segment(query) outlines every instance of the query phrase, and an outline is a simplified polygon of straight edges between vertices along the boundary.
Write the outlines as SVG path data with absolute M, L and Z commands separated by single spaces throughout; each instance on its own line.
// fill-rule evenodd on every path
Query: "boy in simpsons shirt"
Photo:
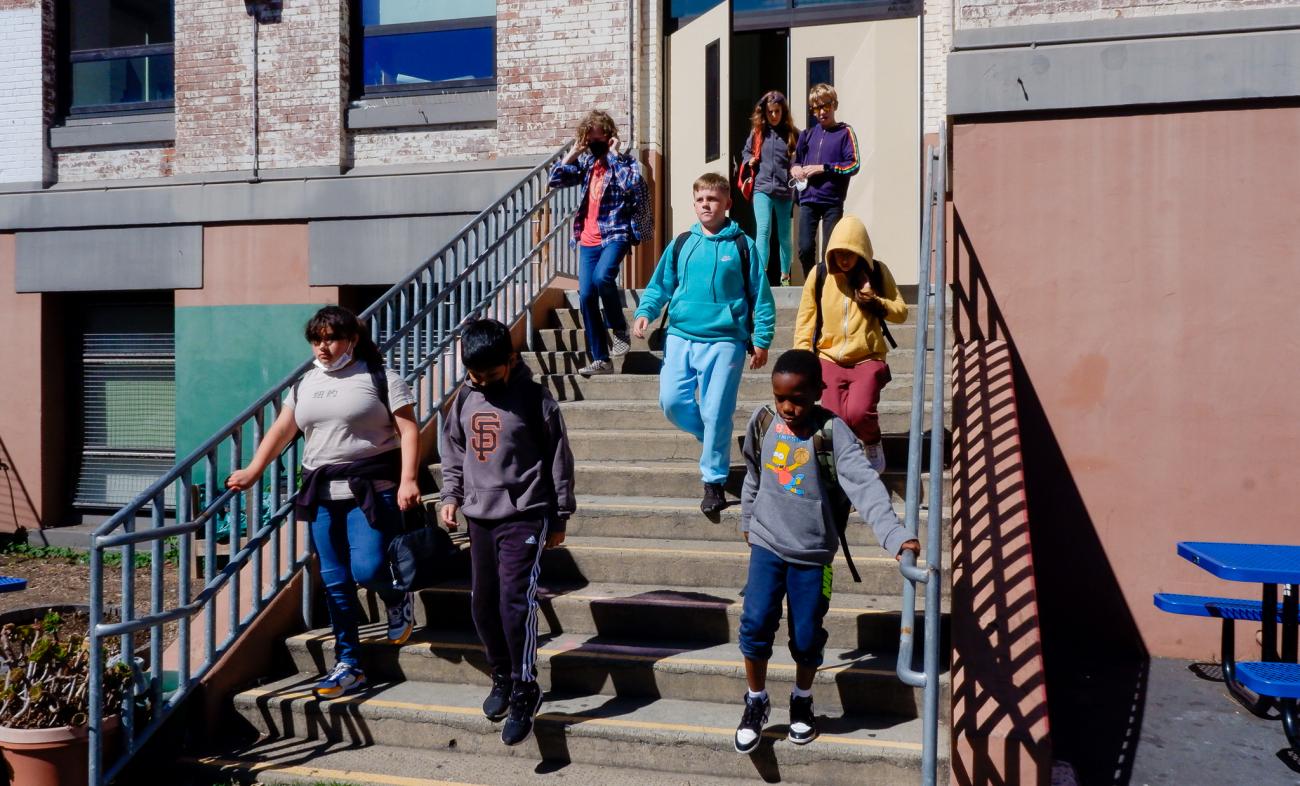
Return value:
M 751 551 L 739 636 L 749 690 L 734 741 L 736 751 L 747 754 L 757 747 L 771 708 L 764 682 L 784 599 L 788 605 L 790 649 L 796 664 L 795 686 L 790 700 L 789 739 L 796 744 L 810 743 L 817 735 L 811 690 L 828 635 L 821 624 L 829 607 L 833 583 L 832 559 L 839 547 L 839 521 L 846 517 L 849 501 L 872 527 L 879 544 L 897 558 L 905 549 L 919 554 L 919 541 L 911 539 L 893 511 L 888 492 L 869 463 L 857 438 L 844 422 L 816 404 L 823 388 L 820 360 L 808 350 L 790 350 L 778 358 L 771 376 L 776 408 L 760 407 L 751 419 L 743 447 L 746 475 L 742 493 L 741 526 Z

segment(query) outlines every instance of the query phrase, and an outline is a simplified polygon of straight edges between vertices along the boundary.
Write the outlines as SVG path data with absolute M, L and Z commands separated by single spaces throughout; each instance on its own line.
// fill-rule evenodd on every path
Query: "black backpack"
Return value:
M 815 352 L 821 336 L 823 324 L 823 318 L 821 308 L 823 291 L 828 272 L 825 261 L 821 261 L 816 265 L 815 294 L 814 304 L 816 315 L 812 347 Z M 851 275 L 866 267 L 864 272 L 873 290 L 878 293 L 883 291 L 883 280 L 882 263 L 878 260 L 873 260 L 874 265 L 868 266 L 862 258 L 858 256 L 858 261 Z M 888 342 L 891 348 L 897 349 L 897 344 L 890 331 L 883 317 L 878 316 L 883 336 Z
M 733 241 L 738 251 L 742 267 L 744 294 L 747 306 L 748 326 L 751 336 L 746 342 L 746 352 L 752 355 L 754 351 L 752 339 L 752 333 L 754 325 L 754 302 L 750 290 L 750 260 L 748 247 L 742 235 L 741 240 Z M 678 274 L 678 260 L 683 246 L 692 233 L 688 231 L 678 235 L 673 242 L 670 258 L 674 281 L 679 283 Z M 663 315 L 660 321 L 661 330 L 667 322 L 668 307 L 665 306 Z
M 818 469 L 820 485 L 830 505 L 840 545 L 854 581 L 860 583 L 861 578 L 852 560 L 846 533 L 851 504 L 839 484 L 835 461 L 833 439 L 833 413 L 818 405 L 813 415 L 816 426 L 812 439 Z M 771 405 L 763 405 L 749 432 L 749 443 L 757 453 L 756 458 L 761 459 L 762 446 L 768 431 L 776 415 Z M 754 461 L 761 466 L 761 460 Z M 761 484 L 761 470 L 759 476 Z

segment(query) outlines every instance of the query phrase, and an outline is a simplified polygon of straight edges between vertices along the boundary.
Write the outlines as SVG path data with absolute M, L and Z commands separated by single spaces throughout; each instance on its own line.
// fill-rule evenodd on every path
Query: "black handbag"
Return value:
M 433 586 L 444 578 L 453 558 L 459 551 L 446 531 L 430 520 L 424 505 L 416 505 L 402 514 L 407 529 L 392 539 L 387 550 L 388 561 L 392 575 L 394 589 L 403 592 L 417 591 Z

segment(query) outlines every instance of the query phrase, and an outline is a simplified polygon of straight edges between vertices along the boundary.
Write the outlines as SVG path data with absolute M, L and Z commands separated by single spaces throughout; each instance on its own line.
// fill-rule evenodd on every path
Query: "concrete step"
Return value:
M 658 786 L 743 786 L 754 781 L 750 779 L 674 773 L 569 762 L 558 758 L 539 765 L 535 758 L 484 753 L 469 755 L 451 750 L 375 745 L 358 746 L 348 742 L 332 743 L 309 739 L 297 740 L 272 738 L 212 756 L 190 757 L 177 762 L 184 771 L 162 782 L 175 786 L 202 786 L 255 781 L 266 786 L 366 784 L 370 786 L 474 786 L 481 783 L 496 786 L 530 786 L 537 783 L 571 786 L 608 786 L 612 784 L 654 784 Z M 782 783 L 794 784 L 783 777 Z
M 580 327 L 564 327 L 537 330 L 531 348 L 537 351 L 562 351 L 571 350 L 584 351 L 588 349 L 585 333 Z M 643 339 L 629 334 L 631 348 L 638 350 L 658 350 L 664 347 L 666 332 L 656 325 Z M 779 318 L 771 347 L 775 349 L 788 349 L 794 346 L 794 316 L 783 320 Z M 913 325 L 890 325 L 890 331 L 899 349 L 915 349 L 916 329 Z M 946 341 L 946 346 L 952 346 L 951 330 Z M 933 338 L 928 345 L 933 346 Z
M 682 541 L 641 538 L 618 538 L 575 536 L 566 540 L 564 547 L 543 552 L 543 573 L 548 582 L 567 583 L 627 583 L 657 586 L 743 586 L 747 580 L 749 547 L 742 539 L 709 541 Z M 861 583 L 854 582 L 840 554 L 834 563 L 834 592 L 850 595 L 887 595 L 901 592 L 902 580 L 895 559 L 878 549 L 862 548 L 852 555 L 862 579 Z
M 544 690 L 567 695 L 603 695 L 623 698 L 672 699 L 729 703 L 746 691 L 743 660 L 735 644 L 709 645 L 615 639 L 570 633 L 542 638 L 537 650 L 537 673 Z M 361 665 L 371 681 L 408 681 L 479 685 L 485 695 L 491 684 L 490 668 L 474 630 L 420 629 L 400 648 L 387 644 L 384 625 L 372 625 L 362 629 Z M 895 652 L 874 653 L 828 647 L 814 682 L 815 701 L 823 711 L 889 714 L 915 718 L 922 703 L 921 690 L 903 685 L 897 678 Z M 295 669 L 302 674 L 325 674 L 336 661 L 334 636 L 329 629 L 292 636 L 286 643 Z M 796 666 L 782 639 L 778 639 L 768 670 L 769 692 L 776 697 L 787 697 L 793 689 Z
M 605 496 L 632 496 L 643 497 L 656 496 L 686 498 L 703 495 L 698 462 L 686 461 L 576 461 L 575 466 L 575 489 L 585 494 Z M 896 504 L 905 501 L 906 469 L 886 469 L 882 479 Z M 723 485 L 737 507 L 745 474 L 743 467 L 733 464 L 728 479 Z M 951 506 L 951 485 L 950 472 L 944 471 L 942 506 Z M 927 507 L 929 495 L 929 473 L 923 473 L 921 480 L 921 505 Z M 432 465 L 431 469 L 438 484 L 442 485 L 441 465 Z
M 520 354 L 534 374 L 572 374 L 592 362 L 589 354 L 584 351 L 527 351 Z M 662 351 L 633 350 L 611 361 L 616 372 L 627 374 L 659 374 L 662 364 Z M 915 350 L 910 348 L 900 348 L 889 353 L 888 361 L 893 374 L 913 374 L 915 367 Z M 769 356 L 769 368 L 786 349 L 772 351 Z M 946 354 L 945 373 L 951 372 L 952 353 L 950 348 Z
M 566 421 L 571 448 L 576 460 L 625 461 L 667 460 L 698 461 L 701 445 L 691 435 L 676 429 L 619 428 L 599 429 L 574 428 Z M 908 442 L 906 432 L 894 433 L 886 432 L 883 436 L 887 467 L 901 471 L 906 465 Z M 744 432 L 738 429 L 732 433 L 732 460 L 740 461 Z
M 681 498 L 698 497 L 703 494 L 698 461 L 593 461 L 575 462 L 575 489 L 585 494 L 605 496 L 631 496 L 642 497 L 659 496 Z M 882 479 L 896 504 L 905 500 L 906 469 L 886 469 Z M 724 485 L 737 506 L 744 477 L 744 467 L 733 464 L 728 478 Z M 928 505 L 929 485 L 929 473 L 922 473 L 921 505 Z M 943 506 L 951 506 L 951 483 L 949 473 L 945 471 Z M 441 464 L 430 467 L 438 484 L 442 486 Z
M 659 376 L 646 374 L 622 374 L 600 375 L 588 378 L 577 374 L 550 374 L 537 377 L 538 381 L 546 386 L 558 401 L 607 400 L 644 400 L 657 402 L 659 394 Z M 756 372 L 748 372 L 742 375 L 738 396 L 743 400 L 760 401 L 772 398 L 772 385 L 770 367 Z M 882 401 L 910 402 L 914 377 L 910 374 L 894 374 L 892 380 L 881 392 Z M 951 399 L 950 384 L 944 394 Z M 929 375 L 927 384 L 932 385 L 933 376 Z M 932 388 L 927 387 L 927 396 Z
M 568 584 L 555 581 L 544 572 L 539 583 L 539 635 L 579 634 L 600 636 L 602 640 L 624 640 L 690 642 L 702 645 L 729 645 L 735 647 L 743 603 L 743 584 L 730 587 L 694 587 L 597 582 Z M 876 653 L 891 653 L 897 650 L 900 632 L 901 577 L 890 595 L 834 595 L 823 623 L 831 646 Z M 418 593 L 415 609 L 416 626 L 468 631 L 473 629 L 470 607 L 470 586 L 468 576 L 447 581 Z M 382 621 L 385 606 L 365 592 L 364 618 L 373 624 Z M 920 622 L 925 600 L 922 595 L 917 601 L 916 652 L 920 652 L 924 633 Z M 837 556 L 836 571 L 846 571 L 842 558 Z M 779 630 L 775 640 L 781 644 L 789 638 Z
M 798 308 L 802 295 L 802 285 L 771 288 L 775 305 L 778 310 Z M 644 289 L 623 289 L 618 292 L 619 302 L 626 308 L 634 309 L 639 305 Z M 904 285 L 899 287 L 901 293 L 910 310 L 916 310 L 917 289 L 916 285 Z M 567 308 L 575 309 L 579 307 L 578 291 L 567 289 L 564 293 Z M 951 295 L 949 294 L 946 301 L 949 305 L 948 313 L 951 313 Z
M 320 702 L 310 694 L 311 680 L 296 676 L 236 694 L 234 710 L 259 732 L 280 738 L 306 738 L 354 744 L 417 748 L 426 751 L 455 750 L 461 753 L 565 761 L 614 767 L 643 768 L 649 763 L 673 772 L 728 777 L 760 777 L 768 781 L 787 779 L 822 784 L 900 783 L 915 781 L 920 759 L 921 722 L 894 716 L 820 714 L 821 737 L 812 745 L 796 746 L 784 740 L 787 698 L 777 697 L 761 748 L 749 757 L 735 754 L 731 741 L 742 708 L 738 700 L 724 704 L 698 701 L 627 699 L 621 697 L 548 695 L 537 719 L 534 737 L 526 743 L 506 749 L 499 740 L 500 727 L 481 716 L 482 687 L 442 683 L 405 682 L 376 686 L 360 694 L 329 702 Z M 948 758 L 947 734 L 940 733 L 942 767 Z
M 740 505 L 732 505 L 720 513 L 720 526 L 705 518 L 699 509 L 700 497 L 647 497 L 578 495 L 578 510 L 570 520 L 566 529 L 570 535 L 609 537 L 639 537 L 682 540 L 715 540 L 721 532 L 739 533 Z M 846 536 L 851 546 L 876 547 L 874 536 L 857 511 L 852 511 Z M 951 510 L 946 508 L 942 512 L 941 534 L 950 539 Z M 923 540 L 928 512 L 924 507 L 918 514 Z M 903 502 L 895 502 L 894 509 L 901 522 L 905 512 Z
M 667 420 L 656 399 L 612 399 L 608 400 L 570 401 L 562 403 L 562 411 L 566 427 L 573 430 L 611 430 L 632 429 L 677 431 L 677 427 Z M 910 429 L 912 406 L 910 400 L 898 401 L 880 401 L 877 408 L 881 432 L 894 434 L 905 433 Z M 754 410 L 772 401 L 769 397 L 765 400 L 739 401 L 733 416 L 733 431 L 744 431 Z M 951 405 L 945 404 L 945 424 L 951 421 Z M 930 422 L 930 408 L 927 404 L 923 417 L 926 427 Z

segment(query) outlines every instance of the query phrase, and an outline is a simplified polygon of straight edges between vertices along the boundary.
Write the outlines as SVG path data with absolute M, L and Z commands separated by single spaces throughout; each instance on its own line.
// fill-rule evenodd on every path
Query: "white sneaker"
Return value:
M 413 593 L 408 592 L 404 595 L 403 600 L 387 609 L 387 639 L 390 644 L 401 645 L 409 638 L 413 629 Z
M 586 378 L 595 375 L 613 374 L 614 370 L 612 364 L 606 360 L 597 360 L 586 366 L 580 369 L 578 373 Z
M 626 354 L 630 349 L 630 343 L 628 333 L 615 331 L 611 333 L 610 342 L 610 355 L 614 357 L 618 357 Z
M 870 444 L 865 444 L 864 449 L 867 459 L 871 467 L 879 474 L 883 474 L 886 468 L 886 460 L 882 441 Z

